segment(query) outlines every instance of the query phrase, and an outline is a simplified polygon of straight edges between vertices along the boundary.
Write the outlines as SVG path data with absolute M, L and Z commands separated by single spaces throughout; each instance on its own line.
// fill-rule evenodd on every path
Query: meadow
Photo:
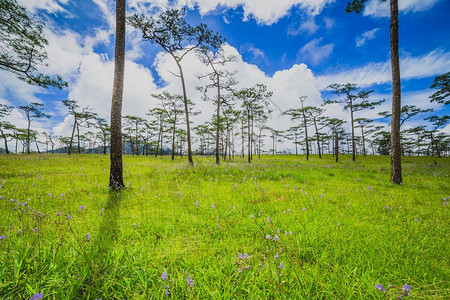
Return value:
M 389 183 L 389 156 L 358 157 L 353 163 L 350 156 L 341 155 L 339 164 L 326 154 L 322 160 L 313 155 L 308 162 L 304 156 L 265 156 L 250 163 L 238 158 L 214 166 L 214 157 L 194 157 L 195 167 L 189 167 L 185 159 L 124 156 L 124 178 L 127 189 L 119 193 L 108 191 L 109 156 L 95 155 L 0 155 L 0 299 L 30 299 L 33 295 L 45 299 L 354 299 L 382 299 L 406 296 L 416 299 L 448 299 L 450 295 L 449 241 L 450 158 L 404 157 L 403 162 L 404 185 L 400 186 Z

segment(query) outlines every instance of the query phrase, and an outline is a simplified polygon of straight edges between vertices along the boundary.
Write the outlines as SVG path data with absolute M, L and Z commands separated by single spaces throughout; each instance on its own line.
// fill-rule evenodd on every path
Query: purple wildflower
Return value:
M 22 232 L 23 231 L 19 229 L 18 232 L 18 234 L 21 234 Z
M 82 205 L 80 205 L 79 208 L 80 210 L 84 210 L 86 208 Z
M 265 238 L 268 239 L 270 239 L 271 238 L 270 234 L 267 234 Z
M 374 286 L 379 290 L 383 292 L 385 292 L 385 288 L 380 284 L 378 284 Z
M 279 238 L 278 235 L 275 235 L 273 239 L 273 241 L 278 242 Z
M 282 262 L 280 262 L 279 267 L 280 269 L 284 269 L 284 266 Z
M 254 218 L 254 214 L 252 214 L 251 213 L 250 218 Z
M 239 268 L 238 271 L 240 273 L 242 273 L 242 269 Z
M 0 238 L 0 240 L 6 239 L 6 235 L 1 235 Z
M 306 210 L 306 207 L 303 207 L 303 210 Z
M 403 287 L 403 291 L 406 292 L 410 290 L 411 288 L 412 287 L 407 284 L 406 283 Z
M 445 202 L 444 200 L 443 205 L 448 205 L 449 204 L 446 200 Z
M 199 202 L 198 199 L 195 203 L 196 208 L 200 207 L 199 206 Z
M 57 212 L 57 215 L 60 216 L 62 215 L 62 212 Z
M 416 222 L 418 222 L 418 219 L 416 218 L 413 220 Z
M 165 292 L 164 292 L 167 297 L 170 293 L 168 289 L 165 289 Z
M 164 271 L 161 276 L 162 280 L 164 281 L 168 278 L 168 274 Z
M 71 220 L 69 219 L 73 219 L 74 218 L 70 215 L 66 215 L 66 217 L 65 215 L 66 219 Z
M 249 256 L 246 252 L 243 256 L 245 257 L 243 258 L 249 258 Z
M 271 219 L 269 218 L 271 217 L 267 217 L 267 219 L 268 223 L 272 224 L 273 223 Z
M 188 275 L 187 280 L 187 282 L 188 286 L 192 287 L 194 283 L 194 282 L 190 275 Z
M 275 256 L 274 256 L 276 259 L 279 258 L 279 253 L 277 251 Z
M 10 199 L 9 202 L 14 202 L 15 200 L 14 199 Z
M 44 294 L 43 293 L 39 294 L 41 293 L 36 293 L 29 299 L 32 300 L 36 300 L 40 299 L 44 297 Z
M 38 231 L 38 230 L 37 226 L 36 228 L 35 228 L 31 231 L 36 232 Z
M 213 202 L 212 207 L 213 208 L 215 208 L 215 202 Z
M 239 260 L 240 259 L 244 258 L 243 257 L 243 256 L 240 252 L 238 255 Z
M 88 232 L 86 235 L 86 239 L 89 243 L 90 239 L 90 235 Z

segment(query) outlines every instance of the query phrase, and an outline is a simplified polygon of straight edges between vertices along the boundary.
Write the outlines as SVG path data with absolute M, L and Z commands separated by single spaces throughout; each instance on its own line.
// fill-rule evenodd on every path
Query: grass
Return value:
M 347 156 L 341 156 L 341 162 L 336 164 L 330 155 L 320 159 L 314 156 L 308 162 L 301 156 L 266 156 L 249 164 L 239 159 L 222 162 L 221 166 L 214 166 L 214 158 L 195 157 L 195 168 L 188 167 L 186 160 L 148 157 L 124 157 L 124 177 L 128 188 L 120 193 L 108 192 L 109 157 L 98 155 L 1 155 L 0 160 L 0 236 L 6 236 L 0 242 L 0 299 L 28 299 L 36 293 L 43 293 L 46 299 L 161 299 L 165 298 L 240 299 L 294 298 L 299 299 L 382 299 L 386 295 L 392 299 L 403 294 L 403 284 L 411 285 L 410 295 L 417 299 L 445 299 L 450 297 L 449 241 L 448 230 L 450 222 L 447 202 L 450 198 L 450 158 L 440 158 L 435 165 L 432 158 L 406 157 L 403 162 L 404 186 L 389 184 L 389 157 L 358 157 L 355 163 Z M 387 289 L 386 294 L 374 287 L 380 283 Z M 192 286 L 187 283 L 188 275 L 193 281 Z M 163 271 L 168 277 L 162 280 Z

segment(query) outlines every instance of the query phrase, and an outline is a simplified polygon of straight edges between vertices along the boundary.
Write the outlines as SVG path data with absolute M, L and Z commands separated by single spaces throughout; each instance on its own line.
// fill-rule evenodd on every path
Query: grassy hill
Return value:
M 239 159 L 222 162 L 222 166 L 216 166 L 212 157 L 194 157 L 195 168 L 188 167 L 186 160 L 155 157 L 124 157 L 124 176 L 127 189 L 118 194 L 108 191 L 109 157 L 100 155 L 0 155 L 0 237 L 0 295 L 2 299 L 27 299 L 37 292 L 56 299 L 148 299 L 161 298 L 256 299 L 279 298 L 302 299 L 383 299 L 385 294 L 393 298 L 407 293 L 416 298 L 450 298 L 449 240 L 450 158 L 433 159 L 422 157 L 406 157 L 403 162 L 404 186 L 389 184 L 389 157 L 358 157 L 354 164 L 350 157 L 343 155 L 337 164 L 330 155 L 320 159 L 313 155 L 308 163 L 303 156 L 266 156 L 249 164 Z M 405 283 L 412 288 L 406 292 L 402 291 Z M 374 287 L 381 283 L 386 293 Z

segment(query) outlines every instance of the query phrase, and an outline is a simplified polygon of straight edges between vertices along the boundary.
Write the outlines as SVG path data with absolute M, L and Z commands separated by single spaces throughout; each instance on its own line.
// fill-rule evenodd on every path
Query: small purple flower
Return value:
M 19 229 L 18 232 L 18 234 L 21 234 L 22 232 L 23 231 Z
M 35 300 L 42 299 L 44 296 L 43 292 L 42 294 L 38 293 L 36 293 L 29 299 L 31 300 Z
M 271 238 L 270 234 L 267 234 L 265 238 L 268 239 L 270 239 Z
M 238 255 L 239 260 L 240 259 L 244 258 L 243 257 L 243 256 L 240 252 Z
M 449 204 L 446 200 L 445 202 L 444 200 L 443 205 L 448 205 Z
M 406 283 L 403 287 L 403 291 L 406 292 L 410 290 L 411 288 L 412 287 L 407 284 Z
M 192 287 L 194 283 L 194 282 L 190 275 L 188 275 L 187 280 L 187 282 L 188 286 Z
M 6 235 L 1 235 L 0 238 L 0 240 L 6 239 Z
M 254 214 L 252 214 L 251 213 L 250 218 L 254 218 Z
M 200 207 L 199 206 L 199 202 L 198 199 L 195 203 L 196 208 Z
M 288 211 L 289 212 L 293 211 L 289 208 Z
M 38 230 L 37 226 L 36 228 L 35 228 L 31 231 L 36 232 L 38 231 Z
M 380 284 L 378 284 L 374 286 L 379 290 L 383 292 L 385 292 L 385 288 Z
M 279 239 L 278 235 L 275 235 L 273 239 L 273 241 L 278 242 L 279 240 Z
M 89 243 L 90 239 L 90 235 L 88 232 L 86 235 L 86 241 L 88 241 Z
M 244 268 L 247 270 L 251 269 L 250 268 L 250 266 L 248 265 Z
M 133 227 L 134 225 L 134 228 L 137 228 L 138 224 L 137 226 L 137 223 L 134 223 Z
M 60 216 L 62 215 L 62 212 L 57 212 L 57 215 Z
M 279 267 L 280 269 L 284 269 L 284 266 L 282 262 L 280 262 Z
M 306 210 L 306 207 L 303 207 L 303 210 Z
M 413 220 L 416 222 L 418 222 L 418 219 L 416 218 Z
M 66 217 L 65 215 L 66 219 L 71 220 L 69 219 L 73 219 L 74 218 L 70 215 L 66 215 Z
M 279 258 L 279 253 L 277 251 L 276 254 L 274 257 L 277 259 Z
M 15 200 L 14 199 L 10 199 L 9 202 L 14 202 Z
M 242 269 L 239 268 L 238 271 L 240 273 L 242 273 Z
M 170 293 L 168 289 L 165 289 L 165 292 L 164 292 L 167 297 Z
M 162 280 L 164 281 L 168 278 L 168 274 L 164 271 L 161 276 Z
M 243 256 L 245 258 L 249 258 L 249 256 L 246 252 Z
M 212 207 L 213 208 L 215 208 L 215 202 L 213 202 Z
M 79 208 L 80 210 L 84 210 L 86 208 L 82 205 L 80 205 Z
M 267 219 L 268 223 L 273 224 L 272 219 L 271 221 L 270 217 L 267 217 Z

